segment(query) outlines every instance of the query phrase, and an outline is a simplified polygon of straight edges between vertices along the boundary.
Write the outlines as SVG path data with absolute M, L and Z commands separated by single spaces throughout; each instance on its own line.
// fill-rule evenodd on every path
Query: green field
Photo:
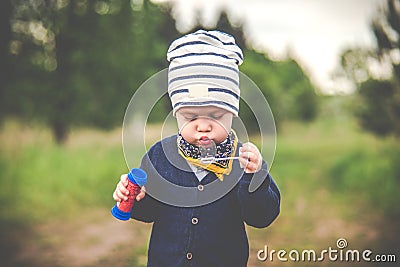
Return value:
M 122 151 L 120 129 L 104 132 L 88 129 L 73 130 L 67 143 L 61 147 L 55 144 L 48 129 L 36 125 L 24 126 L 13 121 L 6 122 L 0 134 L 1 151 L 0 156 L 0 207 L 1 241 L 0 245 L 2 266 L 112 266 L 143 266 L 146 260 L 146 250 L 150 226 L 140 223 L 130 223 L 114 222 L 109 212 L 113 204 L 112 193 L 120 175 L 127 171 Z M 340 238 L 345 238 L 350 249 L 371 249 L 376 253 L 399 254 L 400 196 L 397 192 L 400 187 L 400 145 L 393 138 L 379 139 L 360 131 L 352 120 L 344 118 L 327 120 L 321 119 L 311 124 L 302 124 L 297 122 L 285 123 L 278 130 L 276 155 L 270 171 L 282 191 L 282 211 L 277 220 L 267 229 L 257 229 L 249 228 L 250 250 L 250 266 L 353 266 L 353 263 L 323 261 L 318 263 L 270 261 L 261 262 L 256 258 L 257 251 L 268 245 L 269 249 L 289 251 L 311 249 L 318 251 L 331 247 L 336 248 L 336 241 Z M 356 266 L 375 266 L 371 263 L 359 262 Z M 92 257 L 86 255 L 91 251 Z

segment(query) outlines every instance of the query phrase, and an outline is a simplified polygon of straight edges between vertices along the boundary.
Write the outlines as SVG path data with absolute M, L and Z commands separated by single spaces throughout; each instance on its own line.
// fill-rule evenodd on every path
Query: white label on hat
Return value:
M 204 85 L 192 85 L 188 87 L 189 93 L 189 97 L 191 98 L 208 97 L 208 86 Z

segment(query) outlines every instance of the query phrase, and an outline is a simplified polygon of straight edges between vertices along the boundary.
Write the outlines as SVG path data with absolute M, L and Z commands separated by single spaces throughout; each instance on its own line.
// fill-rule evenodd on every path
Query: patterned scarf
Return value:
M 231 172 L 233 160 L 225 160 L 215 161 L 211 163 L 202 163 L 200 150 L 198 146 L 189 143 L 178 133 L 177 143 L 179 154 L 184 157 L 187 161 L 193 165 L 215 173 L 216 176 L 223 182 L 223 174 L 229 175 L 230 171 Z M 216 153 L 215 158 L 220 158 L 231 157 L 235 155 L 237 146 L 237 138 L 236 133 L 232 130 L 224 141 L 219 144 L 216 144 Z

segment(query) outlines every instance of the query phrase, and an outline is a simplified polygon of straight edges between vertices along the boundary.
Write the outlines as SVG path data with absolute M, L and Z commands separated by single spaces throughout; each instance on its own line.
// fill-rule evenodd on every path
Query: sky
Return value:
M 324 93 L 345 93 L 353 90 L 351 84 L 332 80 L 332 74 L 339 66 L 341 52 L 346 48 L 355 47 L 375 47 L 375 40 L 370 27 L 370 22 L 380 6 L 386 1 L 382 0 L 155 0 L 152 2 L 173 2 L 173 14 L 177 22 L 178 29 L 183 32 L 190 30 L 194 23 L 196 14 L 200 12 L 204 25 L 210 27 L 215 26 L 216 21 L 222 9 L 226 10 L 231 22 L 242 21 L 244 25 L 245 34 L 253 47 L 268 54 L 274 60 L 284 59 L 288 51 L 293 58 L 297 60 L 304 70 L 309 76 L 314 85 Z

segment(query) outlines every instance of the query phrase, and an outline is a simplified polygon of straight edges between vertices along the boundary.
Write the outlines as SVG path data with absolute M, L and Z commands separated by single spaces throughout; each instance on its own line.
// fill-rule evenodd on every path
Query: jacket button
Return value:
M 192 253 L 188 252 L 186 255 L 187 259 L 190 260 L 192 259 Z
M 197 187 L 199 191 L 203 191 L 204 190 L 204 186 L 200 184 L 197 186 Z
M 198 222 L 198 218 L 194 217 L 192 219 L 192 224 L 196 225 Z

